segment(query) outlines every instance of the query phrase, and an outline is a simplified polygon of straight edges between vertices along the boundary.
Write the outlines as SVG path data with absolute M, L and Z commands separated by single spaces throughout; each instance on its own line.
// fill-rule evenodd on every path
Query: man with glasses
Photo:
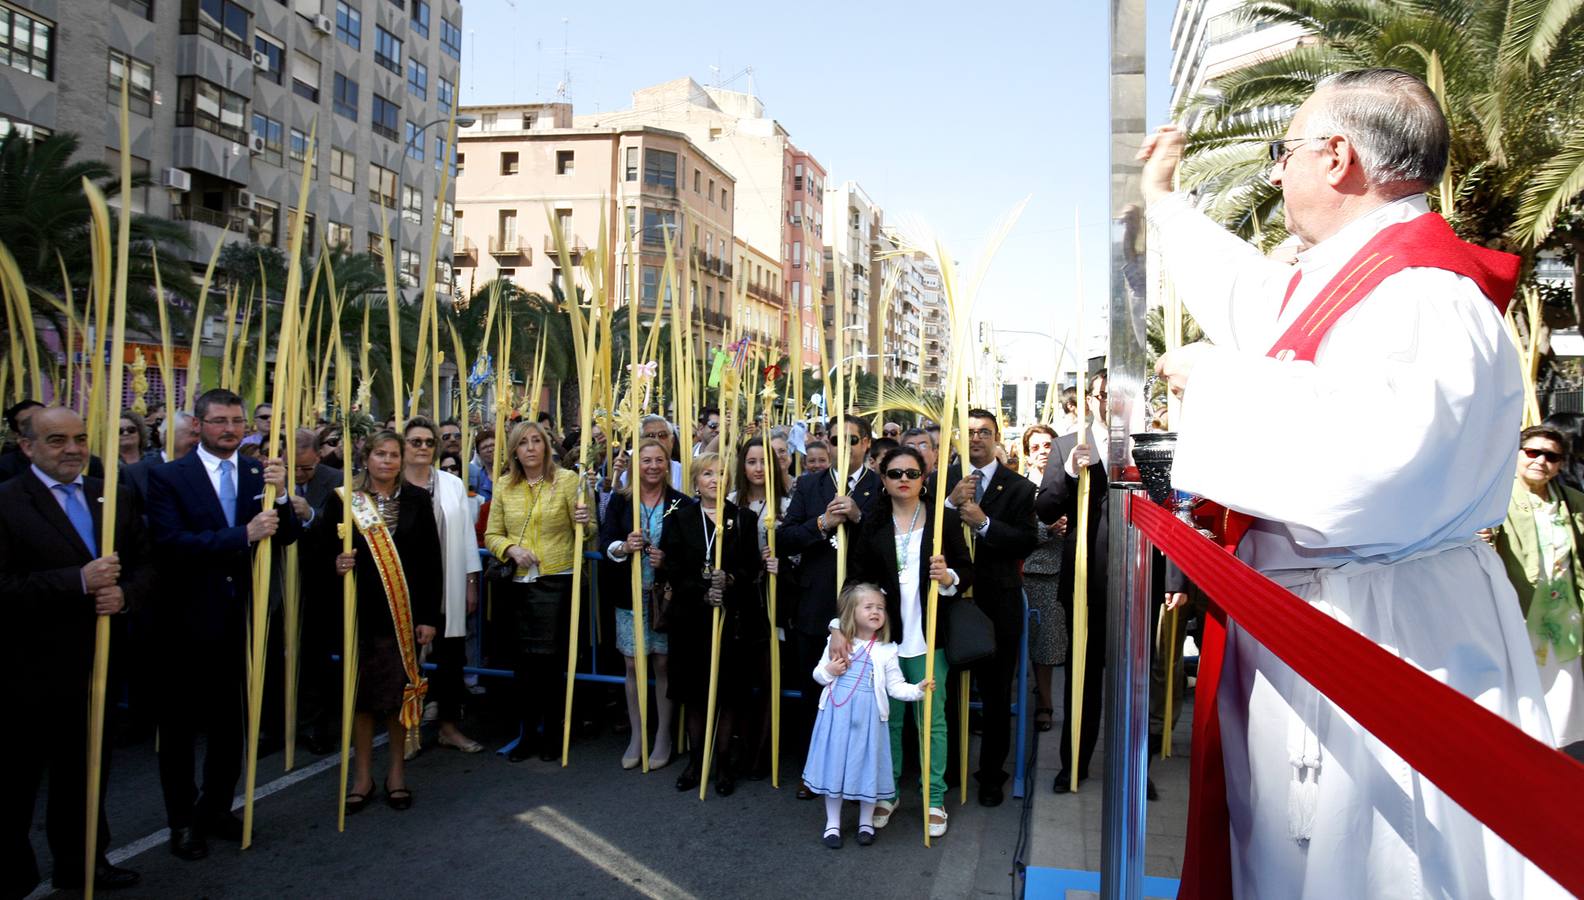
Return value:
M 441 422 L 439 426 L 440 430 L 439 438 L 441 446 L 436 458 L 449 454 L 461 455 L 461 446 L 462 434 L 459 421 L 453 417 Z
M 970 666 L 981 696 L 983 731 L 977 773 L 979 804 L 996 807 L 1004 801 L 1005 765 L 1010 745 L 1012 684 L 1023 636 L 1022 562 L 1038 545 L 1038 532 L 1034 514 L 1035 489 L 1031 482 L 996 460 L 1001 433 L 996 415 L 986 409 L 969 410 L 969 471 L 965 478 L 959 465 L 944 472 L 948 501 L 972 534 L 973 572 L 972 602 L 989 616 L 995 628 L 996 653 Z M 960 679 L 952 678 L 947 681 L 947 709 L 957 709 L 956 698 Z M 956 717 L 949 718 L 949 730 L 961 727 Z
M 1271 260 L 1219 227 L 1171 189 L 1184 135 L 1169 125 L 1143 142 L 1141 187 L 1167 275 L 1210 340 L 1163 355 L 1157 368 L 1181 397 L 1173 484 L 1224 505 L 1222 541 L 1256 569 L 1273 575 L 1301 598 L 1544 742 L 1552 737 L 1528 634 L 1498 558 L 1474 533 L 1504 520 L 1523 392 L 1517 356 L 1501 318 L 1520 271 L 1517 258 L 1462 242 L 1427 203 L 1447 166 L 1450 131 L 1435 94 L 1417 77 L 1385 68 L 1329 75 L 1296 112 L 1272 155 L 1271 182 L 1282 190 L 1285 228 L 1302 242 L 1295 267 Z M 1224 671 L 1201 669 L 1195 715 L 1220 716 L 1193 750 L 1196 760 L 1223 762 L 1227 805 L 1199 778 L 1184 874 L 1201 895 L 1365 897 L 1408 891 L 1420 896 L 1537 896 L 1548 889 L 1519 855 L 1232 622 L 1225 636 Z M 1208 629 L 1205 658 L 1215 658 L 1222 637 Z
M 272 405 L 267 402 L 257 404 L 255 408 L 253 418 L 253 431 L 241 440 L 241 446 L 254 445 L 261 445 L 267 442 L 272 420 Z
M 919 454 L 924 464 L 926 475 L 933 473 L 935 469 L 937 456 L 936 441 L 939 431 L 930 432 L 923 428 L 913 428 L 900 433 L 900 445 Z
M 159 761 L 172 853 L 185 860 L 199 860 L 208 854 L 207 838 L 240 840 L 242 824 L 231 811 L 242 764 L 246 635 L 251 606 L 253 547 L 269 536 L 277 546 L 292 543 L 300 532 L 300 522 L 289 504 L 282 460 L 245 460 L 238 451 L 248 424 L 240 396 L 217 388 L 200 395 L 193 410 L 200 423 L 200 441 L 193 453 L 149 472 L 148 518 L 160 579 L 154 602 L 159 638 L 163 642 Z M 201 791 L 194 783 L 194 742 L 199 732 L 207 737 Z M 262 504 L 266 483 L 277 490 L 274 508 L 265 509 Z
M 719 436 L 720 414 L 718 408 L 707 406 L 700 410 L 696 431 L 697 441 L 693 448 L 693 456 L 699 456 L 713 439 Z
M 879 475 L 863 464 L 870 444 L 869 422 L 852 414 L 842 418 L 839 433 L 837 418 L 830 419 L 830 431 L 840 437 L 832 450 L 833 464 L 826 471 L 797 479 L 785 514 L 777 523 L 777 554 L 783 558 L 801 554 L 801 563 L 790 573 L 793 629 L 787 636 L 793 644 L 805 718 L 804 727 L 811 727 L 817 712 L 820 692 L 811 675 L 825 650 L 829 622 L 837 613 L 836 532 L 844 528 L 851 539 L 853 528 L 873 506 L 881 491 Z M 848 453 L 848 482 L 844 496 L 838 493 L 836 454 Z M 800 784 L 797 796 L 805 800 L 814 796 L 807 785 Z

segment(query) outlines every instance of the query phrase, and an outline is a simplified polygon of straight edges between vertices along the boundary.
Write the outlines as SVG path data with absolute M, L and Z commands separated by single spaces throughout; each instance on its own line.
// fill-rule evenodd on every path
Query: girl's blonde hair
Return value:
M 691 469 L 693 483 L 692 488 L 697 491 L 699 475 L 705 470 L 714 469 L 717 473 L 717 492 L 723 495 L 729 491 L 730 477 L 725 467 L 724 460 L 719 454 L 706 451 L 693 459 Z
M 840 630 L 849 641 L 855 640 L 857 631 L 856 618 L 859 603 L 866 594 L 871 593 L 878 595 L 884 600 L 884 594 L 878 586 L 872 583 L 853 583 L 845 587 L 840 594 L 838 605 Z M 889 643 L 890 618 L 889 614 L 875 636 L 880 643 Z
M 629 462 L 626 484 L 617 487 L 617 494 L 629 498 L 633 489 L 637 486 L 639 479 L 638 474 L 639 464 L 643 451 L 652 447 L 660 450 L 669 462 L 670 457 L 666 453 L 664 445 L 660 441 L 650 438 L 644 438 L 639 441 L 637 452 Z M 663 485 L 669 488 L 669 473 Z
M 506 450 L 507 465 L 503 483 L 510 484 L 527 481 L 528 476 L 524 467 L 515 452 L 530 431 L 537 432 L 544 445 L 544 454 L 540 472 L 535 474 L 548 481 L 553 481 L 557 467 L 553 455 L 553 443 L 547 428 L 542 422 L 524 420 L 518 423 L 510 430 Z

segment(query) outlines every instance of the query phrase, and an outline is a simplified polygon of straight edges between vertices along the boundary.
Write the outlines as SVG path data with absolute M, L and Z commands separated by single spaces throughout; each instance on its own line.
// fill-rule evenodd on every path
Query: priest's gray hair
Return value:
M 1344 135 L 1357 149 L 1368 185 L 1373 187 L 1416 186 L 1422 191 L 1439 182 L 1447 165 L 1450 139 L 1448 125 L 1434 94 L 1422 80 L 1407 72 L 1388 68 L 1366 68 L 1331 75 L 1320 80 L 1315 91 L 1324 101 L 1312 115 L 1307 129 L 1309 137 Z

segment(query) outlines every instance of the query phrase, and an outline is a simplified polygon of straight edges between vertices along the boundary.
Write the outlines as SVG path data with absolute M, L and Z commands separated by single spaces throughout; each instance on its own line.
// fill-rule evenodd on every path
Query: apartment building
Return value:
M 921 323 L 919 384 L 924 392 L 942 392 L 949 365 L 951 342 L 950 318 L 942 288 L 941 274 L 934 262 L 926 257 L 916 257 L 913 264 L 918 273 L 918 293 Z
M 553 231 L 563 234 L 575 266 L 598 245 L 602 227 L 610 253 L 604 276 L 623 304 L 629 301 L 636 281 L 641 313 L 652 317 L 664 302 L 667 237 L 678 285 L 685 285 L 696 322 L 701 312 L 706 327 L 701 344 L 705 352 L 721 346 L 732 315 L 734 208 L 735 179 L 684 134 L 656 127 L 605 127 L 580 125 L 568 103 L 465 106 L 468 126 L 460 130 L 457 187 L 458 238 L 453 259 L 461 282 L 473 289 L 501 276 L 528 290 L 548 294 L 560 271 Z
M 740 238 L 734 238 L 736 307 L 743 320 L 740 333 L 768 351 L 771 356 L 787 353 L 786 314 L 785 296 L 782 292 L 782 270 L 779 259 L 772 253 L 757 248 Z
M 829 321 L 834 324 L 839 293 L 845 290 L 847 318 L 841 325 L 847 329 L 843 337 L 845 355 L 859 358 L 861 367 L 872 374 L 882 372 L 879 355 L 886 350 L 883 312 L 875 308 L 879 304 L 880 285 L 873 261 L 874 243 L 879 231 L 881 212 L 861 186 L 851 180 L 825 189 L 824 207 L 831 212 L 830 229 L 824 244 L 825 268 L 823 284 Z
M 734 233 L 752 246 L 778 253 L 782 272 L 782 290 L 789 319 L 788 336 L 801 338 L 806 366 L 817 366 L 824 357 L 814 316 L 814 293 L 823 285 L 823 195 L 826 170 L 814 157 L 793 144 L 786 129 L 766 115 L 763 103 L 751 93 L 701 85 L 688 77 L 637 90 L 629 109 L 577 116 L 577 126 L 613 128 L 653 127 L 681 133 L 729 172 L 736 182 L 733 211 Z
M 129 199 L 132 209 L 185 222 L 193 240 L 190 262 L 201 266 L 224 233 L 271 246 L 284 244 L 302 169 L 310 166 L 314 183 L 307 211 L 308 238 L 366 250 L 388 216 L 405 281 L 421 284 L 443 160 L 444 123 L 457 102 L 462 12 L 457 0 L 0 0 L 0 51 L 11 65 L 0 67 L 0 132 L 79 134 L 83 158 L 117 159 L 120 145 L 117 108 L 123 79 L 130 79 L 130 139 L 134 170 L 155 182 Z M 433 276 L 449 289 L 450 221 L 444 221 L 441 252 Z
M 1170 74 L 1172 111 L 1181 110 L 1191 98 L 1202 91 L 1208 81 L 1227 72 L 1278 56 L 1301 43 L 1307 33 L 1298 26 L 1258 24 L 1249 21 L 1244 14 L 1245 0 L 1178 0 L 1171 30 L 1172 60 Z

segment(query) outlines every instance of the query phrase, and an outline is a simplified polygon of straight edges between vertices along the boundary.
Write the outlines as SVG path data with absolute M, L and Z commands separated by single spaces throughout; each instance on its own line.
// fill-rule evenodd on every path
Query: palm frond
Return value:
M 1558 215 L 1584 191 L 1584 141 L 1576 139 L 1535 170 L 1528 187 L 1522 195 L 1516 220 L 1511 231 L 1513 237 L 1521 246 L 1534 247 L 1544 242 L 1549 235 Z

